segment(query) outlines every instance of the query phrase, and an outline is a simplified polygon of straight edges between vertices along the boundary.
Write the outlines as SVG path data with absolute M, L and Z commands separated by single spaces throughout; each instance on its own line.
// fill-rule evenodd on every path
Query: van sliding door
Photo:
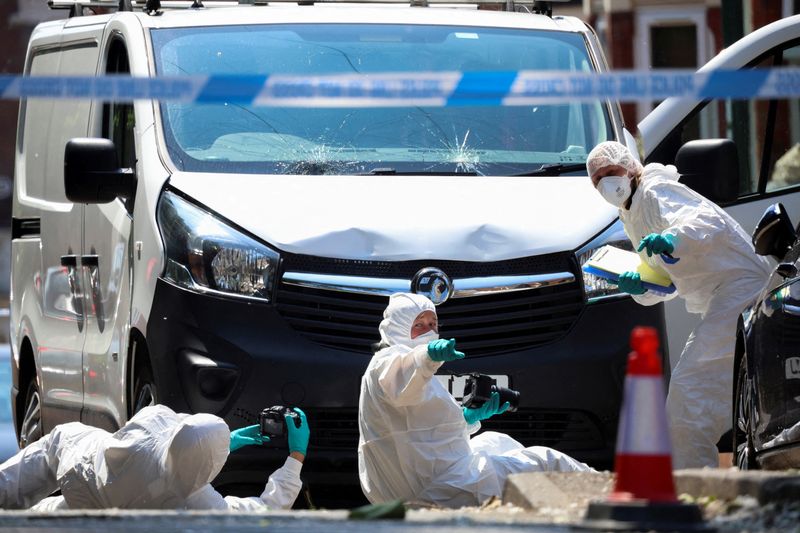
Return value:
M 41 312 L 32 328 L 37 334 L 33 340 L 39 378 L 43 432 L 47 432 L 59 423 L 79 420 L 83 402 L 82 355 L 87 329 L 81 270 L 84 206 L 67 201 L 64 188 L 64 146 L 70 138 L 87 136 L 91 103 L 87 100 L 47 99 L 30 99 L 25 104 L 24 127 L 26 132 L 21 149 L 25 164 L 24 181 L 27 193 L 20 195 L 20 201 L 38 209 L 41 223 L 41 271 L 31 277 L 41 280 Z M 94 75 L 98 56 L 97 31 L 89 27 L 66 31 L 61 46 L 44 48 L 32 55 L 29 74 L 66 75 Z M 30 272 L 18 275 L 29 277 Z

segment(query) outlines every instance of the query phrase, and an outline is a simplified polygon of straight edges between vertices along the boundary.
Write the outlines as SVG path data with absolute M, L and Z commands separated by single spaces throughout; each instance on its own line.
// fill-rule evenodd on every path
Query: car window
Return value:
M 796 98 L 769 100 L 713 100 L 702 105 L 685 121 L 655 150 L 650 160 L 672 162 L 679 146 L 690 140 L 706 138 L 728 138 L 734 140 L 738 148 L 740 168 L 739 196 L 743 197 L 777 190 L 800 184 L 800 101 Z M 800 43 L 774 50 L 750 66 L 752 68 L 768 68 L 800 65 Z
M 270 174 L 353 174 L 388 168 L 399 172 L 469 172 L 477 174 L 510 175 L 528 172 L 548 163 L 583 163 L 590 148 L 613 135 L 606 104 L 599 101 L 546 105 L 504 106 L 500 105 L 424 107 L 281 108 L 221 104 L 167 103 L 161 105 L 164 135 L 172 161 L 179 169 L 203 172 L 240 172 Z M 540 70 L 589 71 L 593 68 L 583 35 L 567 32 L 423 25 L 359 24 L 278 24 L 256 26 L 161 29 L 151 31 L 157 70 L 163 75 L 193 75 L 284 74 L 300 76 L 387 72 L 499 71 Z
M 135 116 L 133 104 L 127 102 L 108 102 L 103 105 L 102 128 L 102 136 L 113 141 L 117 152 L 117 160 L 122 168 L 135 168 L 136 164 L 134 127 L 135 129 Z M 106 70 L 107 75 L 130 75 L 130 67 L 127 51 L 122 40 L 118 38 L 113 40 L 109 48 Z M 130 212 L 133 203 L 129 199 L 119 198 L 127 207 Z
M 800 183 L 800 100 L 796 99 L 785 99 L 777 101 L 777 106 L 775 114 L 775 124 L 773 140 L 769 156 L 766 186 L 767 191 L 779 190 Z M 782 66 L 800 67 L 800 45 L 786 49 L 783 53 Z
M 26 193 L 31 196 L 57 202 L 66 202 L 63 178 L 64 155 L 62 150 L 49 149 L 49 147 L 64 146 L 70 138 L 87 136 L 87 119 L 92 102 L 88 100 L 83 100 L 34 98 L 23 102 L 24 110 L 24 130 L 30 130 L 33 123 L 38 125 L 34 131 L 41 131 L 42 135 L 28 135 L 25 153 L 25 172 L 27 176 L 41 177 L 41 179 L 26 179 Z M 75 44 L 59 49 L 49 49 L 36 53 L 31 60 L 30 75 L 38 75 L 58 73 L 65 76 L 79 76 L 94 75 L 97 57 L 97 46 L 92 43 Z

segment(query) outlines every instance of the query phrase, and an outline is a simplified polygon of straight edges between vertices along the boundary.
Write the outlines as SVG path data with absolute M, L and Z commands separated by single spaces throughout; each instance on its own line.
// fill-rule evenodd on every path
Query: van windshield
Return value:
M 556 173 L 575 173 L 593 146 L 614 136 L 605 103 L 598 101 L 554 105 L 312 108 L 246 106 L 235 104 L 162 103 L 160 108 L 168 151 L 176 167 L 185 171 L 279 174 L 356 174 L 459 173 L 483 175 L 519 175 L 545 167 Z M 205 75 L 287 74 L 291 76 L 404 72 L 557 70 L 590 71 L 594 69 L 581 34 L 553 31 L 422 25 L 361 24 L 276 24 L 266 25 L 154 29 L 151 33 L 158 75 L 172 76 Z

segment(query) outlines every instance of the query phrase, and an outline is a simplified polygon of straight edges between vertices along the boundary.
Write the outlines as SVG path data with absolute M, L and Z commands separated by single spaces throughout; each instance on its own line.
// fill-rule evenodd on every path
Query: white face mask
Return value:
M 602 195 L 604 199 L 612 205 L 619 208 L 622 207 L 631 194 L 631 179 L 625 176 L 605 176 L 598 182 L 597 187 L 598 192 Z
M 432 341 L 437 340 L 439 337 L 438 333 L 432 330 L 420 335 L 415 338 L 410 340 L 409 345 L 413 348 L 422 345 L 427 344 Z

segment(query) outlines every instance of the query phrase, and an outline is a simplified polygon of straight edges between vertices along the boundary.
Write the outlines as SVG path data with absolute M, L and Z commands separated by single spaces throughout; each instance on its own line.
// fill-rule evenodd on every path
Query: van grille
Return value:
M 371 262 L 359 261 L 358 275 L 377 277 L 412 278 L 417 271 L 427 266 L 436 266 L 454 278 L 498 275 L 537 274 L 558 271 L 568 271 L 576 274 L 576 282 L 537 289 L 452 299 L 437 307 L 441 337 L 458 339 L 459 349 L 473 356 L 488 355 L 535 347 L 558 340 L 565 335 L 576 321 L 583 307 L 583 293 L 576 263 L 564 254 L 494 263 L 480 263 L 470 270 L 470 263 L 448 261 L 376 263 L 376 272 L 369 269 Z M 281 282 L 276 300 L 277 309 L 293 329 L 316 343 L 342 350 L 371 354 L 373 345 L 379 341 L 378 327 L 389 297 L 339 292 L 325 289 L 302 287 Z M 284 259 L 284 271 L 296 271 L 299 266 L 308 266 L 308 260 L 294 261 L 292 256 Z M 315 273 L 340 273 L 334 265 L 316 264 Z
M 505 413 L 501 416 L 482 421 L 481 426 L 483 431 L 498 431 L 508 435 L 526 446 L 547 446 L 566 452 L 602 449 L 605 445 L 602 430 L 588 415 L 580 411 L 562 410 L 532 410 L 528 409 L 510 413 Z M 306 409 L 314 436 L 313 446 L 317 448 L 342 449 L 355 449 L 359 438 L 356 411 L 352 409 Z

